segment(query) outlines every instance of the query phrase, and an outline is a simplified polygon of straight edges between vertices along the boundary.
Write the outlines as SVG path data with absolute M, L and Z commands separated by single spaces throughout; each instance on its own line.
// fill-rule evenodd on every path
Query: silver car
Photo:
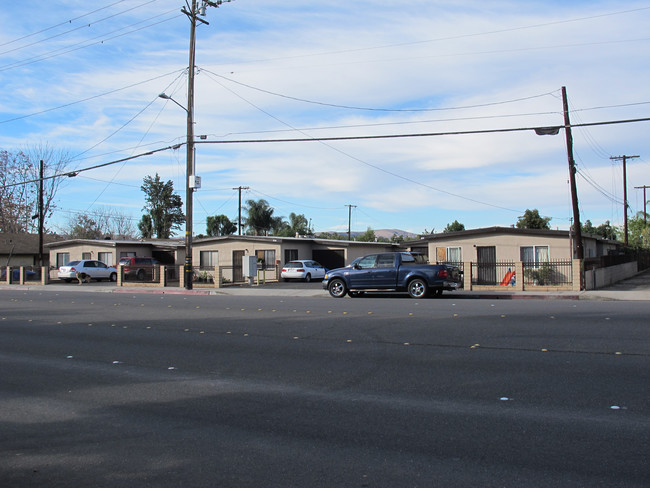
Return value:
M 58 278 L 68 282 L 77 279 L 77 273 L 86 275 L 92 279 L 99 281 L 104 280 L 117 281 L 117 270 L 115 267 L 109 266 L 100 261 L 94 260 L 80 260 L 78 261 L 70 261 L 67 265 L 59 267 L 58 274 Z
M 284 265 L 281 271 L 281 278 L 285 281 L 292 279 L 300 279 L 309 282 L 313 279 L 322 279 L 327 271 L 327 269 L 317 262 L 312 260 L 296 260 L 288 262 Z

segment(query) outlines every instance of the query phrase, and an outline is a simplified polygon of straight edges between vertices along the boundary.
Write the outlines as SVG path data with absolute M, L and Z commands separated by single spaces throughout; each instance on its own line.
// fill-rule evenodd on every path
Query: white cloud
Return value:
M 650 10 L 634 2 L 428 2 L 413 0 L 401 2 L 335 1 L 324 4 L 307 1 L 284 2 L 251 0 L 230 3 L 208 11 L 209 26 L 200 26 L 197 35 L 197 59 L 195 133 L 217 140 L 462 131 L 563 124 L 559 87 L 567 86 L 573 123 L 645 117 L 648 105 L 597 109 L 593 108 L 647 102 L 649 44 L 643 37 Z M 317 230 L 329 230 L 347 223 L 346 204 L 356 204 L 358 224 L 418 231 L 439 228 L 456 219 L 471 227 L 514 224 L 520 210 L 537 207 L 543 215 L 555 216 L 552 223 L 567 228 L 571 210 L 566 181 L 568 173 L 563 132 L 554 137 L 537 137 L 531 132 L 378 140 L 197 146 L 197 173 L 203 177 L 203 188 L 195 198 L 209 203 L 205 210 L 195 204 L 195 221 L 204 220 L 204 210 L 235 215 L 234 186 L 251 186 L 250 198 L 267 198 L 279 214 L 302 213 L 315 221 Z M 180 73 L 187 64 L 189 24 L 176 0 L 159 0 L 154 9 L 139 9 L 103 22 L 97 20 L 127 8 L 118 6 L 9 45 L 5 43 L 94 10 L 87 2 L 55 0 L 25 21 L 21 6 L 8 5 L 0 15 L 1 24 L 12 27 L 0 33 L 0 55 L 0 149 L 15 149 L 36 140 L 63 146 L 75 155 L 87 151 L 75 167 L 84 167 L 185 141 L 185 112 L 179 107 L 156 97 L 163 90 L 186 107 L 186 78 Z M 98 199 L 138 211 L 143 203 L 139 186 L 144 176 L 157 172 L 173 182 L 184 199 L 185 147 L 90 172 L 89 176 L 130 186 L 78 179 L 68 185 L 75 191 L 61 195 L 60 207 L 78 209 Z M 647 123 L 573 129 L 577 162 L 608 193 L 614 188 L 610 156 L 626 153 L 648 157 Z M 169 10 L 172 21 L 21 68 L 2 69 L 13 62 L 79 44 Z M 621 217 L 610 199 L 579 178 L 580 211 L 596 224 Z M 353 110 L 288 99 L 239 85 L 220 76 L 274 93 L 328 104 L 388 109 L 469 107 L 463 109 L 416 112 Z M 630 164 L 629 187 L 647 184 L 647 159 Z M 44 38 L 84 24 L 91 26 L 48 40 Z M 367 126 L 296 132 L 288 129 L 348 126 Z M 59 106 L 64 107 L 15 121 L 2 122 Z M 457 199 L 435 188 L 465 197 Z M 12 50 L 36 41 L 29 48 Z

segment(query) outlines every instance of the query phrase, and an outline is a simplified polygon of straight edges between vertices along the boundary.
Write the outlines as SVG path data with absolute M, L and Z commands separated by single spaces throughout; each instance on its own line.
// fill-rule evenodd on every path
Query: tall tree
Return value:
M 541 217 L 538 210 L 536 209 L 531 210 L 527 209 L 522 217 L 519 217 L 515 227 L 522 229 L 550 229 L 549 223 L 551 219 L 550 217 Z
M 650 248 L 650 224 L 644 222 L 643 213 L 642 211 L 637 213 L 635 217 L 628 219 L 628 245 L 632 247 L 637 247 Z M 619 228 L 618 233 L 622 236 L 625 229 Z
M 362 234 L 359 235 L 355 240 L 363 242 L 375 242 L 377 239 L 374 231 L 372 228 L 368 227 L 366 231 Z
M 454 220 L 454 222 L 447 224 L 446 228 L 443 231 L 443 233 L 447 233 L 454 232 L 463 231 L 465 230 L 465 226 L 457 220 Z
M 247 208 L 246 211 L 248 215 L 246 219 L 246 226 L 253 235 L 265 235 L 270 231 L 277 222 L 273 216 L 274 211 L 265 199 L 261 199 L 257 201 L 250 199 L 246 201 Z
M 168 239 L 173 235 L 175 230 L 178 230 L 185 221 L 185 217 L 182 208 L 183 202 L 179 195 L 174 193 L 173 183 L 170 179 L 165 183 L 162 182 L 157 172 L 155 177 L 145 176 L 141 189 L 145 194 L 145 205 L 142 210 L 147 210 L 151 223 L 152 236 L 162 239 Z M 144 214 L 139 226 L 140 231 L 147 230 L 148 220 Z
M 309 227 L 309 220 L 302 214 L 297 214 L 293 212 L 289 214 L 289 221 L 287 222 L 282 219 L 279 230 L 274 228 L 274 234 L 278 236 L 287 237 L 292 237 L 296 235 L 314 235 Z
M 0 151 L 0 232 L 28 232 L 37 230 L 39 221 L 30 218 L 38 213 L 39 182 L 40 174 L 40 161 L 43 161 L 44 176 L 43 187 L 43 220 L 45 225 L 54 208 L 54 202 L 56 194 L 61 184 L 66 178 L 52 177 L 58 174 L 62 174 L 69 161 L 69 156 L 65 151 L 53 149 L 46 144 L 28 146 L 25 150 L 17 152 Z M 30 180 L 32 183 L 23 183 Z
M 87 214 L 83 213 L 74 216 L 69 223 L 69 229 L 66 233 L 70 238 L 79 239 L 97 239 L 101 238 L 103 233 L 97 221 Z
M 30 179 L 30 161 L 25 154 L 21 152 L 15 154 L 7 151 L 0 151 L 0 232 L 15 233 L 27 232 L 31 221 L 32 203 L 35 197 L 31 185 L 19 184 Z
M 230 220 L 227 216 L 222 214 L 220 215 L 212 216 L 208 216 L 206 220 L 206 231 L 207 235 L 211 237 L 218 236 L 225 236 L 233 234 L 237 231 L 237 225 Z

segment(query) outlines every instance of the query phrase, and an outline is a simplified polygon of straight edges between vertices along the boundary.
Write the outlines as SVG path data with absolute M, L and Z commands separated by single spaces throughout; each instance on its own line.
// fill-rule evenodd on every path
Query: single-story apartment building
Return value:
M 403 245 L 414 251 L 419 251 L 428 255 L 431 262 L 486 262 L 509 261 L 538 262 L 573 259 L 573 234 L 567 230 L 522 229 L 513 227 L 489 227 L 453 232 L 427 235 L 416 241 L 403 242 Z M 596 235 L 582 234 L 584 258 L 603 256 L 618 250 L 622 246 L 620 242 L 608 240 Z
M 243 281 L 242 261 L 244 256 L 256 256 L 267 270 L 297 259 L 314 259 L 330 269 L 343 266 L 358 257 L 375 252 L 397 251 L 397 245 L 383 242 L 365 242 L 319 239 L 312 237 L 296 237 L 252 236 L 229 235 L 221 237 L 194 238 L 192 246 L 192 263 L 195 268 L 212 268 L 218 266 L 226 270 L 225 277 L 234 282 Z M 57 268 L 75 260 L 88 259 L 96 259 L 108 265 L 116 265 L 121 257 L 133 256 L 138 257 L 153 257 L 166 266 L 183 266 L 185 259 L 185 242 L 181 239 L 159 240 L 110 240 L 75 239 L 48 244 L 51 264 Z
M 49 253 L 50 262 L 52 267 L 58 268 L 71 261 L 91 259 L 100 261 L 110 266 L 115 266 L 121 257 L 152 257 L 158 260 L 161 264 L 172 265 L 183 262 L 185 258 L 184 240 L 176 239 L 123 240 L 101 239 L 73 239 L 50 243 L 45 246 Z

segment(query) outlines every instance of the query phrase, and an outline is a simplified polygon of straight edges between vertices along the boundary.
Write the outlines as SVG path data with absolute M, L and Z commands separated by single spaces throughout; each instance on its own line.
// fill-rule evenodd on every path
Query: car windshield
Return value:
M 123 258 L 121 259 L 120 259 L 119 263 L 123 265 L 128 264 L 131 262 L 129 258 Z

